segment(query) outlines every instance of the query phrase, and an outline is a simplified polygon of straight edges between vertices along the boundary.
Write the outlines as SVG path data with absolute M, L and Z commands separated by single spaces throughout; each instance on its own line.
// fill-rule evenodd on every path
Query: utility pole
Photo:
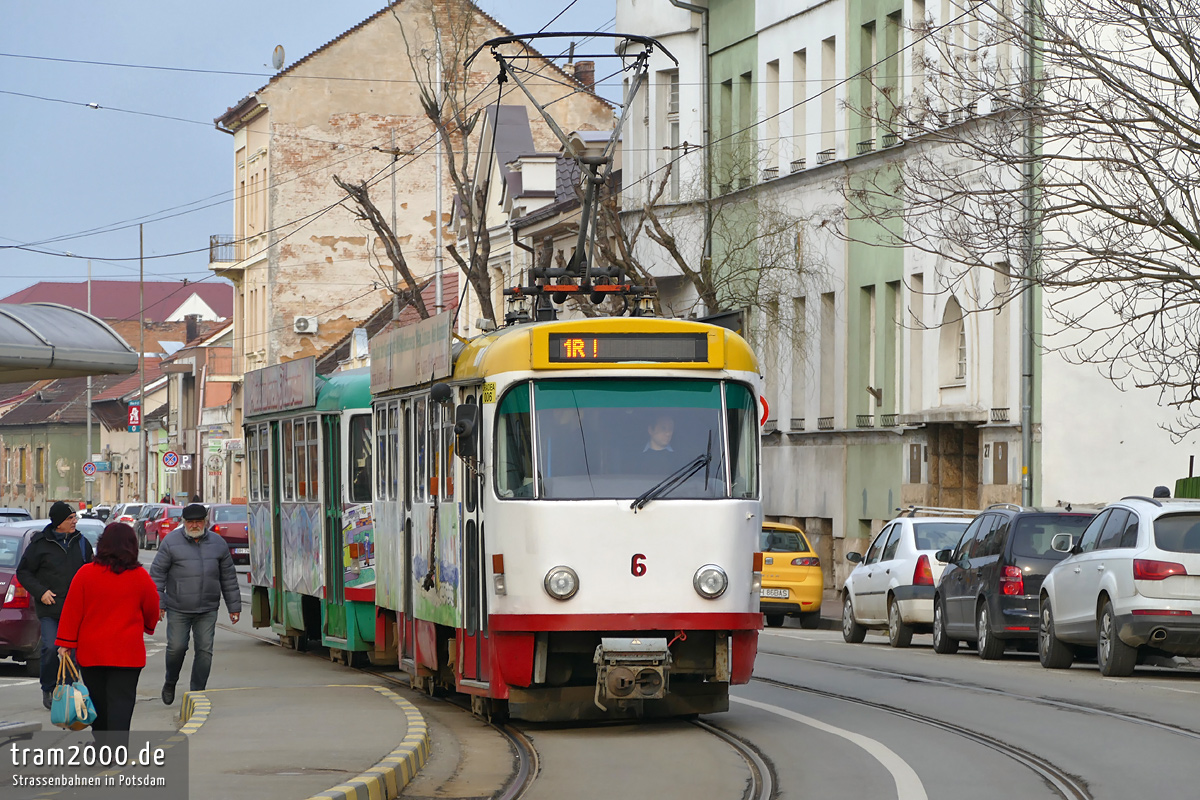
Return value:
M 396 146 L 395 130 L 393 126 L 391 133 L 390 145 L 393 161 L 393 166 L 391 174 L 391 225 L 393 235 L 397 235 L 396 169 L 396 164 L 398 160 L 398 154 Z M 394 320 L 398 319 L 399 313 L 399 297 L 398 290 L 400 278 L 397 265 L 393 264 L 392 311 Z
M 437 39 L 435 93 L 438 114 L 435 173 L 435 252 L 434 256 L 435 272 L 435 314 L 444 311 L 443 284 L 442 236 L 443 222 L 442 218 L 443 168 L 442 164 L 443 156 L 442 125 L 442 50 L 439 30 L 435 28 Z M 500 108 L 498 104 L 496 114 L 496 124 L 499 122 Z M 472 198 L 462 198 L 466 202 L 472 202 Z
M 145 385 L 145 368 L 144 265 L 144 246 L 143 225 L 139 223 L 139 380 L 139 401 L 140 405 L 139 420 L 139 501 L 147 503 L 147 448 L 145 419 L 146 407 L 144 395 Z
M 1025 9 L 1026 44 L 1025 61 L 1027 88 L 1025 102 L 1025 185 L 1024 190 L 1025 266 L 1024 285 L 1022 294 L 1021 371 L 1021 435 L 1022 457 L 1021 501 L 1023 506 L 1032 506 L 1034 502 L 1033 481 L 1033 452 L 1034 356 L 1035 301 L 1038 249 L 1038 226 L 1036 181 L 1038 176 L 1036 162 L 1038 151 L 1036 122 L 1034 116 L 1039 94 L 1037 87 L 1037 26 L 1040 8 L 1040 0 L 1028 0 Z
M 93 428 L 92 409 L 92 377 L 88 375 L 86 385 L 87 407 L 86 417 L 87 421 L 87 432 L 86 461 L 91 461 L 94 454 L 92 432 Z M 90 511 L 93 504 L 93 499 L 94 476 L 85 476 L 93 478 L 93 480 L 85 480 L 85 493 L 86 507 Z M 87 260 L 87 313 L 91 315 L 91 261 Z

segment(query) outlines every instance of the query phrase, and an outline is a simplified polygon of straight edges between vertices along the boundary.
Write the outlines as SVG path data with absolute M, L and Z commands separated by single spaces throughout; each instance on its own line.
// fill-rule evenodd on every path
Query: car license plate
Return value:
M 240 554 L 238 555 L 244 554 L 249 555 L 249 547 L 240 547 L 238 548 L 233 548 L 232 551 L 233 554 Z
M 787 589 L 775 588 L 762 588 L 760 591 L 760 597 L 769 598 L 788 599 L 789 594 Z

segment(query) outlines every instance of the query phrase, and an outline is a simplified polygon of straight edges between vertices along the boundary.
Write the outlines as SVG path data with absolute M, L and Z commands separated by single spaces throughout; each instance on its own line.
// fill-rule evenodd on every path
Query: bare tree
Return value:
M 949 288 L 970 287 L 980 269 L 998 269 L 1015 277 L 1010 294 L 983 300 L 1000 304 L 1035 285 L 1044 292 L 1043 311 L 1055 332 L 1040 344 L 1078 363 L 1094 364 L 1119 387 L 1157 388 L 1163 403 L 1179 410 L 1175 435 L 1200 427 L 1200 89 L 1196 84 L 1200 69 L 1200 4 L 1193 0 L 1057 0 L 1031 13 L 1007 3 L 964 3 L 940 26 L 918 19 L 912 27 L 912 92 L 900 99 L 893 69 L 866 76 L 850 110 L 866 135 L 886 143 L 903 142 L 883 169 L 856 172 L 845 182 L 847 215 L 876 222 L 879 243 L 913 248 L 938 256 L 948 267 Z

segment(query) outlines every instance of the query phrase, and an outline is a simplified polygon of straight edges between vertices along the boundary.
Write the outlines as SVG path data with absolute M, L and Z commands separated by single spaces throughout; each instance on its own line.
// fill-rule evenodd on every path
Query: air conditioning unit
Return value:
M 293 324 L 294 332 L 302 334 L 315 334 L 318 330 L 318 318 L 315 316 L 295 316 Z

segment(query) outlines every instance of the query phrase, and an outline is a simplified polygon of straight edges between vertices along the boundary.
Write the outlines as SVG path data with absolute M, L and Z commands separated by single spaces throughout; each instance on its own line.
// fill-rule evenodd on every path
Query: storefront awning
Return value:
M 88 313 L 56 303 L 30 303 L 26 304 L 0 304 L 0 382 L 8 383 L 92 375 L 133 373 L 138 369 L 138 355 L 110 326 Z

